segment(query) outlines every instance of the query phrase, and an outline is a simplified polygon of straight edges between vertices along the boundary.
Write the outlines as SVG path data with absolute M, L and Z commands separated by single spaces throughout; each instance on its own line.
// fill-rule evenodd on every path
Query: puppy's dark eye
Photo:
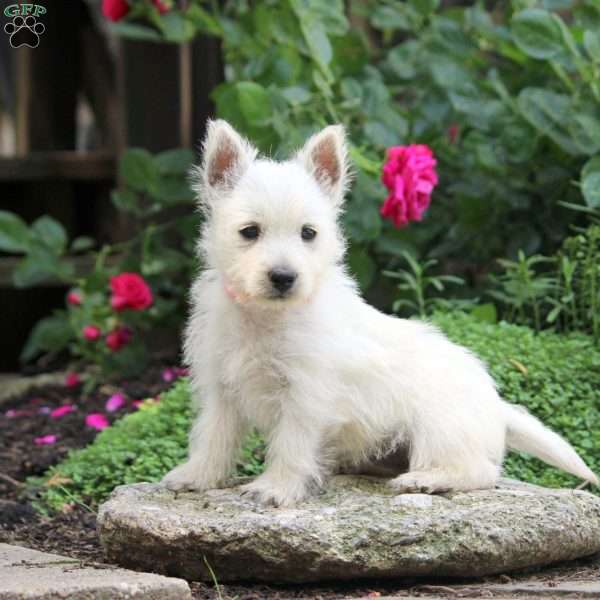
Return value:
M 306 241 L 310 241 L 314 239 L 315 238 L 317 234 L 316 230 L 309 226 L 304 225 L 302 229 L 301 235 L 302 239 Z
M 251 225 L 246 227 L 245 227 L 239 231 L 240 235 L 247 240 L 255 240 L 259 237 L 260 229 L 258 225 Z

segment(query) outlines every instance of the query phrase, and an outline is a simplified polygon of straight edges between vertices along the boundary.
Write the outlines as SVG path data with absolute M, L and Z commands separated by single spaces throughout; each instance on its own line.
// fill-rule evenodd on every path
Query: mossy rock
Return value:
M 236 486 L 202 493 L 174 493 L 159 484 L 138 484 L 118 487 L 100 509 L 98 521 L 101 540 L 109 559 L 127 567 L 183 577 L 189 580 L 212 580 L 211 568 L 218 581 L 229 582 L 249 580 L 278 583 L 296 583 L 332 580 L 426 576 L 471 577 L 501 573 L 573 559 L 600 552 L 600 498 L 583 491 L 547 489 L 503 479 L 497 489 L 433 496 L 422 495 L 396 495 L 381 479 L 344 475 L 333 478 L 322 493 L 291 509 L 261 507 L 250 500 Z

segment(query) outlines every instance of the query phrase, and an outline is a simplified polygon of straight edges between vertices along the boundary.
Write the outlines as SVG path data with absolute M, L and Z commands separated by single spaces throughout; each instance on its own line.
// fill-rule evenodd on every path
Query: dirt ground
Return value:
M 96 516 L 82 507 L 71 508 L 66 512 L 49 517 L 41 515 L 33 509 L 30 498 L 23 494 L 23 483 L 27 477 L 41 474 L 50 466 L 62 460 L 69 450 L 83 447 L 92 441 L 97 432 L 85 426 L 85 415 L 96 412 L 107 414 L 104 409 L 107 397 L 116 391 L 122 391 L 127 399 L 124 408 L 107 416 L 111 421 L 135 409 L 134 401 L 158 395 L 172 384 L 161 379 L 162 369 L 157 368 L 147 373 L 144 381 L 129 384 L 125 382 L 113 387 L 105 386 L 89 397 L 81 397 L 79 389 L 53 386 L 33 390 L 0 406 L 0 541 L 77 558 L 85 562 L 106 564 L 96 531 Z M 191 583 L 194 599 L 230 598 L 240 600 L 260 599 L 273 600 L 292 599 L 331 600 L 341 598 L 374 598 L 386 596 L 411 597 L 500 597 L 502 592 L 489 589 L 490 584 L 513 583 L 522 580 L 545 582 L 553 586 L 559 583 L 587 580 L 600 580 L 600 555 L 590 558 L 556 566 L 542 571 L 492 577 L 476 581 L 427 580 L 359 581 L 351 583 L 292 586 L 268 586 L 260 584 L 214 586 L 201 583 Z M 64 404 L 74 404 L 78 409 L 58 419 L 51 419 L 49 412 Z M 57 436 L 57 443 L 47 446 L 34 444 L 34 438 L 51 434 Z

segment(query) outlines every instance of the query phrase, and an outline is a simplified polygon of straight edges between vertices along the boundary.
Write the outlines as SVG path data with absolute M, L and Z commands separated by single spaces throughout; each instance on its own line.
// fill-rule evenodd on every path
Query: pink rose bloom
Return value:
M 132 333 L 130 329 L 126 327 L 120 327 L 110 332 L 106 337 L 106 346 L 114 352 L 118 351 L 128 344 L 132 337 Z
M 73 388 L 78 386 L 81 382 L 80 376 L 76 373 L 68 373 L 65 377 L 65 385 L 68 387 Z
M 116 22 L 120 20 L 126 16 L 129 12 L 130 8 L 126 0 L 102 0 L 102 11 L 104 16 L 111 21 Z
M 125 399 L 122 393 L 116 393 L 109 398 L 106 403 L 105 407 L 108 412 L 114 412 L 118 410 L 125 404 Z
M 153 0 L 153 3 L 158 10 L 159 10 L 160 14 L 164 14 L 170 10 L 170 8 L 166 0 Z
M 81 295 L 78 292 L 72 291 L 67 294 L 67 302 L 68 304 L 76 306 L 81 305 L 82 301 Z
M 121 311 L 126 309 L 139 310 L 143 310 L 152 305 L 153 299 L 152 291 L 144 279 L 139 275 L 135 273 L 122 273 L 111 278 L 110 283 L 112 292 L 111 305 L 114 310 Z
M 397 228 L 402 227 L 413 221 L 420 221 L 431 200 L 431 194 L 438 181 L 435 167 L 437 163 L 432 151 L 428 146 L 420 144 L 393 147 L 388 150 L 387 160 L 383 168 L 382 181 L 388 190 L 389 194 L 380 210 L 382 216 L 392 221 Z
M 83 335 L 86 340 L 91 341 L 95 341 L 99 339 L 101 335 L 101 331 L 100 328 L 94 325 L 88 325 L 83 328 Z
M 57 440 L 57 436 L 55 435 L 45 435 L 47 436 L 36 437 L 34 440 L 35 445 L 50 445 L 54 444 Z
M 94 413 L 86 416 L 85 422 L 87 426 L 100 431 L 109 427 L 109 423 L 105 416 L 99 413 Z
M 50 413 L 50 417 L 53 419 L 57 419 L 62 417 L 76 410 L 76 407 L 73 405 L 64 405 L 54 409 Z
M 453 124 L 449 126 L 447 131 L 448 137 L 450 144 L 455 144 L 459 135 L 460 131 L 460 128 L 458 124 Z

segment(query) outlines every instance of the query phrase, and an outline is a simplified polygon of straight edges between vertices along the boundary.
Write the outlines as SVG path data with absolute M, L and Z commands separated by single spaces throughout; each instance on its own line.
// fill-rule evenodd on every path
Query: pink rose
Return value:
M 91 341 L 95 341 L 99 339 L 101 335 L 101 331 L 100 328 L 94 325 L 88 325 L 83 328 L 83 335 L 86 340 Z
M 129 13 L 130 8 L 128 4 L 125 0 L 102 0 L 102 11 L 104 16 L 110 20 L 114 22 L 119 21 Z
M 166 0 L 153 0 L 153 3 L 155 7 L 159 10 L 160 14 L 164 14 L 170 10 L 170 7 Z
M 72 291 L 67 294 L 67 303 L 71 305 L 76 306 L 81 305 L 82 301 L 81 295 L 78 292 Z
M 393 147 L 388 150 L 387 160 L 383 168 L 382 181 L 388 190 L 389 194 L 380 210 L 382 216 L 392 221 L 396 227 L 402 227 L 413 221 L 420 221 L 431 200 L 431 194 L 438 181 L 435 167 L 437 163 L 432 151 L 428 146 L 420 144 Z
M 112 291 L 111 305 L 115 310 L 119 311 L 127 309 L 138 310 L 143 310 L 151 306 L 153 299 L 152 291 L 148 285 L 142 277 L 135 273 L 122 273 L 111 278 L 110 283 Z
M 50 413 L 50 417 L 53 419 L 57 419 L 62 417 L 76 410 L 76 407 L 73 405 L 64 405 L 54 409 Z
M 128 344 L 132 336 L 132 333 L 130 329 L 126 327 L 120 327 L 110 332 L 106 337 L 106 346 L 114 352 L 120 351 L 119 350 Z
M 458 138 L 460 132 L 460 128 L 458 124 L 454 123 L 455 124 L 450 125 L 447 130 L 448 137 L 450 144 L 455 144 Z
M 80 376 L 76 373 L 67 373 L 65 377 L 65 385 L 68 387 L 73 388 L 78 386 L 81 382 Z
M 109 423 L 105 416 L 99 413 L 88 414 L 85 420 L 87 426 L 100 431 L 109 427 Z

